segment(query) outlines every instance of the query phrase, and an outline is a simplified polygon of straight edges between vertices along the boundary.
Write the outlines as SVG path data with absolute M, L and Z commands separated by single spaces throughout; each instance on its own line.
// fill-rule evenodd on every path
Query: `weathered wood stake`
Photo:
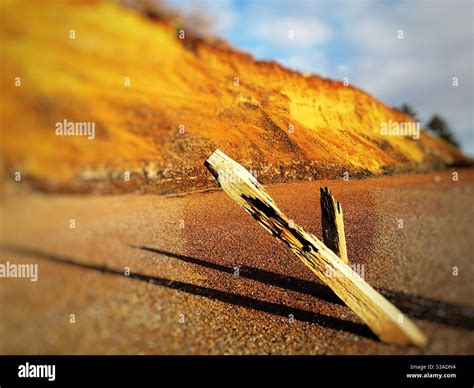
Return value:
M 258 182 L 246 169 L 217 149 L 206 161 L 205 165 L 215 177 L 224 191 L 248 212 L 268 231 L 274 236 L 283 242 L 325 283 L 362 319 L 381 340 L 388 343 L 404 345 L 413 344 L 421 347 L 425 345 L 427 341 L 425 337 L 416 326 L 393 305 L 368 284 L 333 252 L 314 236 L 306 232 L 300 227 L 296 225 L 290 225 L 288 217 L 280 211 L 272 199 Z
M 324 244 L 336 254 L 340 259 L 348 264 L 348 260 L 346 244 L 344 228 L 343 213 L 342 207 L 339 201 L 336 201 L 328 187 L 320 189 L 320 195 L 321 215 L 323 238 Z

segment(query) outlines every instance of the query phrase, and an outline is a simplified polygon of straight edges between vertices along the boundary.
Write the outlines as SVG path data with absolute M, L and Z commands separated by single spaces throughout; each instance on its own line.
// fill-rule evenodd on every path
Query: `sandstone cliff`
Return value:
M 178 26 L 164 21 L 152 20 L 130 10 L 105 2 L 29 3 L 3 1 L 0 23 L 2 46 L 1 99 L 1 141 L 2 176 L 11 181 L 15 172 L 20 171 L 24 179 L 45 190 L 124 192 L 137 190 L 152 192 L 180 191 L 213 186 L 214 182 L 203 167 L 203 162 L 217 147 L 256 173 L 261 181 L 266 182 L 325 177 L 335 178 L 347 171 L 353 177 L 434 168 L 466 162 L 463 155 L 446 143 L 425 133 L 417 141 L 407 137 L 384 136 L 380 133 L 381 123 L 407 121 L 408 117 L 390 108 L 361 90 L 335 81 L 290 71 L 273 62 L 260 62 L 225 43 L 199 40 L 187 34 L 184 40 L 179 39 Z M 95 123 L 95 138 L 91 140 L 84 136 L 56 136 L 55 125 L 65 121 Z M 123 178 L 129 171 L 130 181 Z

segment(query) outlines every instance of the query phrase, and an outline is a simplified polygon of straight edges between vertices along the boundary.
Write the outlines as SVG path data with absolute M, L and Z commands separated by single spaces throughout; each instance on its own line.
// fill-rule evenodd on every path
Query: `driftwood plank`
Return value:
M 205 165 L 217 180 L 224 191 L 250 214 L 269 232 L 288 246 L 303 262 L 310 269 L 340 297 L 371 329 L 381 340 L 388 343 L 404 345 L 412 344 L 422 347 L 427 342 L 425 337 L 416 326 L 393 305 L 368 284 L 333 252 L 313 235 L 306 232 L 300 227 L 290 222 L 288 217 L 281 211 L 259 183 L 246 169 L 217 149 L 206 161 Z
M 324 244 L 336 254 L 340 259 L 348 264 L 348 260 L 346 244 L 344 228 L 343 213 L 342 207 L 339 201 L 336 201 L 328 187 L 320 189 L 320 195 L 321 215 L 323 238 Z

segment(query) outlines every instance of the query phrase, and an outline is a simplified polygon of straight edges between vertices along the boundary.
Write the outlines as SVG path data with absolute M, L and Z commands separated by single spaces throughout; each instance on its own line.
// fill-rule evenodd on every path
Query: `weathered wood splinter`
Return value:
M 336 254 L 340 259 L 348 264 L 348 260 L 346 244 L 344 228 L 343 214 L 342 207 L 339 201 L 336 201 L 328 187 L 320 189 L 320 196 L 321 214 L 323 238 L 324 244 Z
M 288 217 L 280 211 L 272 199 L 254 177 L 246 169 L 217 149 L 205 162 L 205 165 L 217 180 L 224 191 L 258 221 L 269 232 L 288 246 L 303 262 L 310 269 L 342 299 L 370 328 L 382 341 L 393 344 L 425 346 L 427 340 L 417 327 L 393 305 L 368 284 L 342 260 L 332 251 L 313 235 L 306 232 L 300 227 L 290 222 Z

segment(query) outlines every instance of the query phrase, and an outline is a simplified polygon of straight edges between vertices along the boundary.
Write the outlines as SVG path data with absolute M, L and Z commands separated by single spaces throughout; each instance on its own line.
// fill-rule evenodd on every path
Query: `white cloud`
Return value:
M 328 42 L 332 36 L 331 29 L 324 23 L 313 18 L 282 17 L 273 19 L 269 18 L 262 21 L 256 32 L 257 37 L 265 42 L 278 47 L 287 47 L 308 48 L 319 44 Z
M 293 70 L 302 71 L 302 72 L 306 71 L 323 76 L 327 74 L 329 67 L 328 60 L 324 52 L 320 51 L 312 50 L 309 54 L 304 56 L 300 55 L 294 55 L 284 56 L 276 58 L 278 62 Z
M 398 3 L 390 9 L 375 3 L 360 12 L 355 12 L 347 15 L 343 18 L 346 34 L 345 39 L 351 43 L 357 52 L 349 67 L 352 82 L 387 103 L 393 105 L 399 105 L 404 102 L 411 104 L 418 112 L 424 125 L 433 113 L 441 114 L 447 119 L 455 133 L 462 141 L 467 152 L 474 155 L 474 123 L 472 109 L 474 102 L 473 58 L 472 54 L 473 32 L 472 16 L 473 3 L 468 1 L 448 2 L 426 2 Z M 455 76 L 459 77 L 459 87 L 453 87 L 451 79 Z M 404 40 L 397 39 L 397 32 L 401 28 L 404 32 Z
M 349 69 L 348 65 L 344 63 L 339 63 L 341 64 L 336 65 L 336 68 L 337 72 L 343 75 L 347 74 L 347 73 Z

